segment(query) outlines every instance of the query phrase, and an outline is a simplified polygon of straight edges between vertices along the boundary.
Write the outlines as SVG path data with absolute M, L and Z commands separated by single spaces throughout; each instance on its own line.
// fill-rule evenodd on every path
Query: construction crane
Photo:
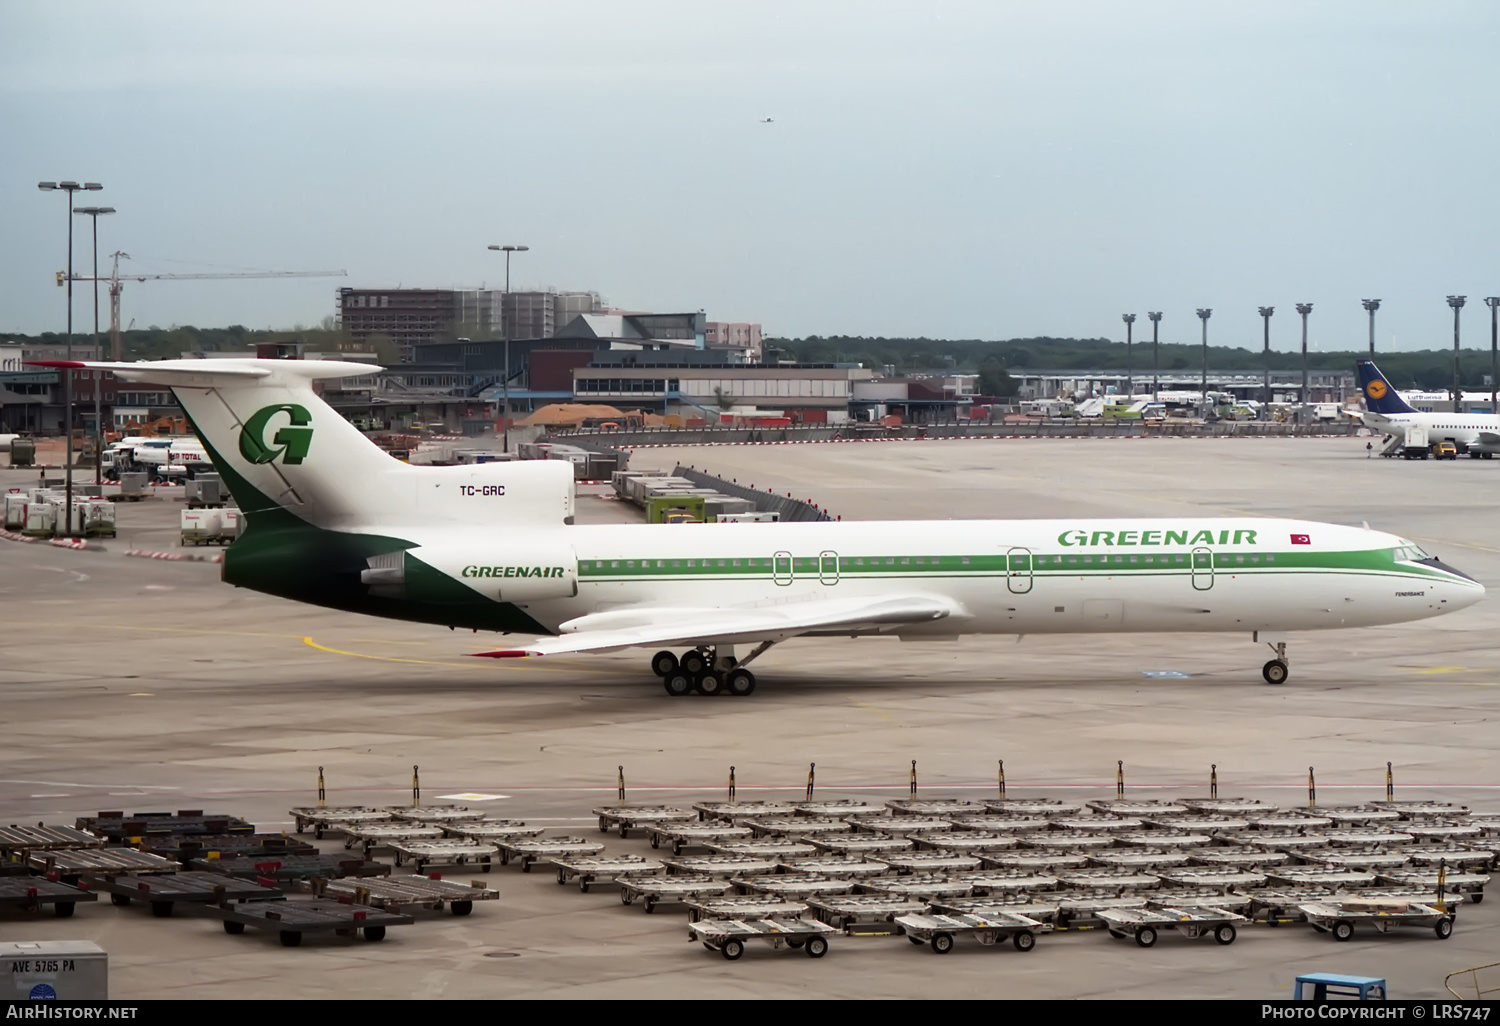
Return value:
M 124 280 L 143 282 L 152 280 L 221 279 L 266 279 L 347 276 L 346 270 L 322 271 L 266 271 L 133 274 L 120 272 L 120 259 L 131 259 L 128 253 L 117 251 L 112 254 L 113 262 L 109 278 L 73 275 L 73 281 L 107 281 L 109 285 L 110 307 L 110 335 L 112 359 L 119 362 L 122 358 L 120 306 Z M 67 273 L 59 271 L 56 282 L 61 286 L 67 281 Z

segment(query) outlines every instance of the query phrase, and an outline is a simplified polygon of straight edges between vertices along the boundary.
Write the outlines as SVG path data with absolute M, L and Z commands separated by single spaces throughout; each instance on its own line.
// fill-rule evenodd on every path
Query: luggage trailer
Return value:
M 726 960 L 737 960 L 743 955 L 746 943 L 751 941 L 767 943 L 774 949 L 786 947 L 804 950 L 810 958 L 821 958 L 828 952 L 828 937 L 839 932 L 827 924 L 814 919 L 768 918 L 744 920 L 722 919 L 697 921 L 688 925 L 691 935 L 702 942 L 705 948 L 720 952 Z
M 1108 928 L 1110 936 L 1116 939 L 1132 937 L 1140 947 L 1148 948 L 1156 944 L 1160 930 L 1173 929 L 1192 940 L 1211 935 L 1219 945 L 1232 944 L 1237 937 L 1237 925 L 1250 922 L 1246 916 L 1221 908 L 1206 905 L 1196 906 L 1163 906 L 1155 908 L 1121 908 L 1100 910 L 1096 914 Z
M 686 904 L 731 895 L 736 892 L 736 885 L 727 878 L 702 874 L 663 876 L 627 876 L 616 878 L 620 888 L 620 897 L 622 905 L 629 906 L 639 899 L 645 913 L 650 914 L 661 904 Z
M 557 883 L 562 886 L 576 879 L 581 893 L 588 893 L 593 886 L 615 883 L 622 883 L 625 879 L 643 876 L 664 876 L 668 869 L 662 861 L 633 854 L 554 858 L 550 861 L 556 868 Z
M 367 942 L 383 941 L 388 926 L 410 924 L 415 920 L 409 915 L 324 898 L 303 901 L 269 902 L 212 906 L 205 906 L 208 912 L 222 920 L 225 932 L 233 935 L 244 933 L 247 926 L 276 932 L 282 945 L 292 948 L 301 945 L 305 933 L 330 932 L 347 938 L 361 932 Z
M 503 864 L 505 860 L 504 848 L 493 844 L 448 838 L 440 840 L 410 840 L 389 842 L 394 854 L 394 864 L 399 867 L 408 862 L 412 864 L 417 873 L 423 873 L 427 867 L 434 865 L 479 865 L 482 872 L 490 872 L 495 856 L 499 855 Z M 530 871 L 528 864 L 523 866 L 523 870 Z
M 605 834 L 615 829 L 622 839 L 628 838 L 630 831 L 664 826 L 670 824 L 684 824 L 700 820 L 700 815 L 696 810 L 670 806 L 649 806 L 635 807 L 620 806 L 595 808 L 592 812 L 598 819 L 600 832 Z
M 404 876 L 370 880 L 343 879 L 320 882 L 316 889 L 317 896 L 355 904 L 369 906 L 397 913 L 407 913 L 409 909 L 418 908 L 440 911 L 445 907 L 455 916 L 466 916 L 472 912 L 474 901 L 496 900 L 499 893 L 478 880 L 465 884 L 433 876 Z
M 674 855 L 682 855 L 688 848 L 707 849 L 711 843 L 729 840 L 748 840 L 754 835 L 750 827 L 734 825 L 727 823 L 669 823 L 648 824 L 645 829 L 652 849 L 669 848 Z
M 346 806 L 342 807 L 295 807 L 287 813 L 293 817 L 296 833 L 301 834 L 311 828 L 315 839 L 322 839 L 325 833 L 342 830 L 343 825 L 359 826 L 372 824 L 393 822 L 395 818 L 388 810 L 364 806 Z
M 97 901 L 97 895 L 90 890 L 86 883 L 76 887 L 57 881 L 34 877 L 0 877 L 0 906 L 30 912 L 38 911 L 44 905 L 51 905 L 55 916 L 65 918 L 74 915 L 76 903 Z
M 1333 892 L 1326 888 L 1312 887 L 1269 887 L 1255 889 L 1249 892 L 1251 919 L 1263 920 L 1271 927 L 1306 921 L 1302 905 L 1338 901 L 1353 898 L 1429 903 L 1433 898 L 1431 890 L 1399 887 L 1387 888 L 1362 888 L 1349 892 Z M 1461 894 L 1446 898 L 1447 905 L 1455 907 L 1463 901 Z
M 209 872 L 186 871 L 180 873 L 143 876 L 87 875 L 82 880 L 90 889 L 110 893 L 112 905 L 123 906 L 136 902 L 148 905 L 154 917 L 170 917 L 177 903 L 207 906 L 249 902 L 284 900 L 284 893 L 278 888 Z
M 806 900 L 818 919 L 850 935 L 871 936 L 900 934 L 901 929 L 894 921 L 897 916 L 925 913 L 929 908 L 928 903 L 920 899 L 881 895 L 819 895 Z
M 1399 927 L 1416 927 L 1431 928 L 1438 939 L 1447 939 L 1453 932 L 1456 909 L 1439 910 L 1431 905 L 1386 898 L 1351 897 L 1340 900 L 1328 900 L 1306 903 L 1300 906 L 1301 915 L 1318 931 L 1331 934 L 1336 941 L 1348 941 L 1353 935 L 1357 924 L 1369 924 L 1384 935 Z
M 394 851 L 394 845 L 398 842 L 425 840 L 438 840 L 447 836 L 442 826 L 393 821 L 357 825 L 351 824 L 338 824 L 334 827 L 345 835 L 344 847 L 348 849 L 359 848 L 366 857 L 378 850 Z
M 935 954 L 951 953 L 957 936 L 971 936 L 984 946 L 991 946 L 1009 939 L 1017 951 L 1028 952 L 1034 949 L 1037 935 L 1053 931 L 1053 926 L 1021 914 L 1010 912 L 993 912 L 985 915 L 969 914 L 944 915 L 940 914 L 912 914 L 897 916 L 893 921 L 914 945 L 929 945 Z
M 530 873 L 533 864 L 540 860 L 550 860 L 574 857 L 591 857 L 603 854 L 605 845 L 577 836 L 500 840 L 491 848 L 497 848 L 501 864 L 506 865 L 513 861 L 518 862 L 523 872 Z
M 689 910 L 689 921 L 739 919 L 795 919 L 804 917 L 810 910 L 807 903 L 766 896 L 732 897 L 726 896 L 693 899 L 685 902 Z M 693 939 L 693 934 L 689 932 L 689 940 Z

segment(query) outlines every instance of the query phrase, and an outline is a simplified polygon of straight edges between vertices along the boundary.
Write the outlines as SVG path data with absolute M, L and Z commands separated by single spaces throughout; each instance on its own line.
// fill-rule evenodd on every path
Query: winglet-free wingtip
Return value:
M 23 366 L 31 366 L 64 369 L 87 369 L 88 363 L 81 361 L 59 360 L 37 360 L 35 361 L 23 361 Z
M 518 658 L 539 655 L 539 653 L 523 650 L 496 650 L 487 652 L 471 653 L 470 657 L 503 658 Z

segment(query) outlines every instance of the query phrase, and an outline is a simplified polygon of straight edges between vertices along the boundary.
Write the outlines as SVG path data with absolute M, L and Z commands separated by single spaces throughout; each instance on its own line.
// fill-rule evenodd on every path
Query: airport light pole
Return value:
M 1274 306 L 1262 306 L 1257 309 L 1263 319 L 1264 333 L 1263 347 L 1264 365 L 1263 402 L 1268 407 L 1271 401 L 1270 369 L 1269 321 L 1274 312 Z
M 1309 387 L 1308 383 L 1307 336 L 1307 319 L 1313 308 L 1313 303 L 1297 303 L 1295 309 L 1301 316 L 1302 325 L 1301 338 L 1302 377 L 1300 400 L 1302 407 L 1307 407 Z
M 504 336 L 504 376 L 502 385 L 503 399 L 503 437 L 502 452 L 508 452 L 508 445 L 510 422 L 509 387 L 510 373 L 510 328 L 506 321 L 505 308 L 510 302 L 510 259 L 512 253 L 529 251 L 528 245 L 488 245 L 488 250 L 504 252 L 506 262 L 504 299 L 502 305 L 502 332 Z
M 1207 344 L 1207 324 L 1212 312 L 1211 308 L 1199 308 L 1195 311 L 1202 323 L 1202 360 L 1200 394 L 1200 401 L 1206 408 L 1208 404 L 1207 389 L 1208 349 Z
M 92 221 L 93 261 L 93 330 L 92 339 L 96 358 L 100 358 L 99 344 L 98 241 L 97 228 L 98 216 L 116 213 L 113 207 L 88 206 L 73 208 L 73 213 L 90 216 Z M 95 434 L 94 442 L 95 458 L 96 486 L 102 485 L 101 475 L 102 459 L 101 387 L 100 380 L 101 372 L 96 370 L 94 376 Z
M 1158 357 L 1159 325 L 1162 315 L 1161 311 L 1148 312 L 1147 316 L 1152 323 L 1153 337 L 1152 341 L 1153 365 L 1153 402 L 1159 402 L 1159 362 Z
M 67 324 L 66 361 L 72 362 L 72 349 L 73 215 L 72 211 L 74 194 L 78 191 L 100 191 L 102 187 L 101 183 L 66 181 L 56 182 L 40 182 L 37 187 L 42 191 L 63 191 L 67 193 L 68 203 L 68 236 L 66 281 L 67 289 Z M 64 536 L 71 536 L 72 514 L 72 368 L 64 368 L 62 376 L 64 387 L 65 486 Z
M 1497 388 L 1500 388 L 1500 320 L 1497 320 L 1497 311 L 1500 311 L 1500 297 L 1486 297 L 1485 301 L 1491 310 L 1492 318 L 1492 361 L 1491 384 L 1491 413 L 1500 413 L 1500 407 L 1497 407 Z
M 1369 353 L 1372 358 L 1375 353 L 1375 315 L 1381 304 L 1381 299 L 1362 299 L 1363 308 L 1369 313 Z
M 1453 397 L 1453 412 L 1460 412 L 1461 406 L 1460 342 L 1460 312 L 1466 301 L 1466 296 L 1449 295 L 1446 302 L 1454 310 L 1454 374 Z
M 1136 313 L 1121 314 L 1127 328 L 1127 395 L 1133 398 L 1132 346 L 1133 325 L 1137 318 Z

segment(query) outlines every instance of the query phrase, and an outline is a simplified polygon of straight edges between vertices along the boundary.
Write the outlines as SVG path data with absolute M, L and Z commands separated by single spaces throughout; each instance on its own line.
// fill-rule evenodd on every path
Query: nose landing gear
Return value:
M 1275 657 L 1264 665 L 1262 670 L 1263 676 L 1267 683 L 1277 685 L 1285 683 L 1289 675 L 1289 668 L 1287 660 L 1285 642 L 1280 642 L 1271 646 L 1276 653 Z

